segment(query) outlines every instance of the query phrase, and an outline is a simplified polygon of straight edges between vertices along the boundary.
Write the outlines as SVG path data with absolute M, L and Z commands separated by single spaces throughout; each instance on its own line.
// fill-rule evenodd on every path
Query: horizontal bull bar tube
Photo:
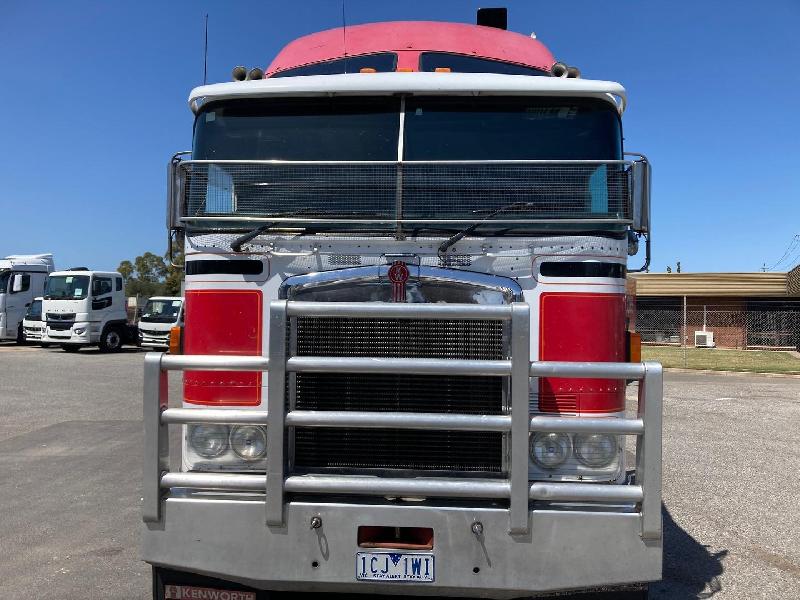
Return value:
M 645 375 L 645 368 L 643 363 L 621 363 L 587 362 L 583 363 L 550 361 L 539 362 L 533 361 L 530 368 L 530 377 L 560 377 L 583 378 L 618 379 L 629 379 L 642 380 Z
M 165 370 L 179 370 L 198 369 L 214 371 L 269 371 L 269 359 L 261 356 L 233 356 L 211 355 L 175 355 L 163 354 L 161 361 L 161 368 Z
M 510 497 L 510 483 L 506 480 L 468 479 L 410 478 L 391 478 L 336 476 L 291 476 L 286 478 L 284 488 L 287 492 L 323 494 L 344 494 L 378 496 L 455 497 L 506 498 Z
M 178 488 L 234 491 L 265 492 L 265 475 L 220 473 L 180 472 L 168 472 L 161 476 L 160 485 L 161 489 Z
M 331 494 L 452 497 L 509 498 L 511 486 L 507 480 L 418 478 L 414 479 L 340 476 L 312 476 L 291 476 L 286 478 L 284 488 L 288 493 Z M 529 496 L 533 500 L 556 501 L 634 502 L 641 502 L 643 498 L 642 486 L 632 485 L 617 486 L 613 485 L 581 483 L 552 483 L 538 482 L 530 485 Z M 264 475 L 256 475 L 219 473 L 171 472 L 161 475 L 160 485 L 161 489 L 178 488 L 237 491 L 264 492 Z
M 238 424 L 267 425 L 267 411 L 253 410 L 219 409 L 197 409 L 172 408 L 161 411 L 161 424 L 213 423 L 218 424 Z
M 511 362 L 507 360 L 476 360 L 417 358 L 380 358 L 358 357 L 303 357 L 290 357 L 286 362 L 286 372 L 343 373 L 370 373 L 393 374 L 484 376 L 508 376 L 511 371 Z
M 511 307 L 507 305 L 453 304 L 433 303 L 435 304 L 415 303 L 411 304 L 371 302 L 360 303 L 352 302 L 318 302 L 288 301 L 287 306 L 287 315 L 293 316 L 373 318 L 397 318 L 443 320 L 452 319 L 463 319 L 472 320 L 479 319 L 508 320 L 511 316 Z
M 537 482 L 530 485 L 530 499 L 537 500 L 570 502 L 574 501 L 605 502 L 630 502 L 634 503 L 641 502 L 644 496 L 642 487 L 637 485 L 616 485 L 606 484 Z
M 511 415 L 472 415 L 437 413 L 376 412 L 346 411 L 291 411 L 286 416 L 286 425 L 305 427 L 349 427 L 370 429 L 377 428 L 466 431 L 508 431 L 511 426 Z
M 600 433 L 626 435 L 643 435 L 645 431 L 644 421 L 640 419 L 565 417 L 536 416 L 531 418 L 530 431 L 562 432 L 569 433 Z

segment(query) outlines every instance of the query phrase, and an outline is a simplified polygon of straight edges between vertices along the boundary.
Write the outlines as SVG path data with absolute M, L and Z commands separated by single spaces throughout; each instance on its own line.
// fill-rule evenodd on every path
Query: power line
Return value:
M 790 260 L 789 264 L 794 264 L 790 261 L 800 256 L 800 234 L 795 234 L 781 257 L 771 266 L 764 270 L 771 271 L 776 270 L 781 265 Z

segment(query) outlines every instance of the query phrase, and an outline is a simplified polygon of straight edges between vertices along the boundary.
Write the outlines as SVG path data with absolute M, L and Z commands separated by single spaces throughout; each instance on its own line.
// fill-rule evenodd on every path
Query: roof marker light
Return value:
M 435 72 L 440 73 L 447 73 L 451 72 L 451 68 L 449 67 L 436 67 L 435 70 Z
M 374 68 L 368 67 L 362 67 L 364 68 L 360 68 L 359 72 L 362 73 L 375 73 L 378 71 Z
M 396 67 L 396 72 L 413 72 L 413 69 L 410 67 L 398 67 L 397 69 Z
M 234 81 L 244 81 L 247 75 L 247 71 L 246 67 L 240 65 L 234 67 L 232 71 L 232 77 Z
M 567 65 L 561 62 L 556 62 L 551 68 L 551 72 L 555 77 L 566 78 L 568 75 L 568 69 Z
M 250 70 L 247 75 L 247 80 L 258 80 L 262 79 L 264 74 L 262 69 L 255 67 Z

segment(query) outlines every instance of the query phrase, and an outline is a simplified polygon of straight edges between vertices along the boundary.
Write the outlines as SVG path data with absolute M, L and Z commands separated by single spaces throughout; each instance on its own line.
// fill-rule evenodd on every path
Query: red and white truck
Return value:
M 581 78 L 577 69 L 558 63 L 540 41 L 497 26 L 504 15 L 489 11 L 475 25 L 425 22 L 377 23 L 323 31 L 289 43 L 266 70 L 235 68 L 233 82 L 198 87 L 188 100 L 195 117 L 193 149 L 176 155 L 169 164 L 168 228 L 185 234 L 186 278 L 184 325 L 172 331 L 172 353 L 146 355 L 144 391 L 145 443 L 142 557 L 153 566 L 154 598 L 265 598 L 267 590 L 507 598 L 597 588 L 647 597 L 647 584 L 662 577 L 661 459 L 661 365 L 639 362 L 635 335 L 628 331 L 625 285 L 628 256 L 636 255 L 641 238 L 649 261 L 649 164 L 643 155 L 624 153 L 621 120 L 627 96 L 621 84 Z M 168 371 L 183 371 L 183 398 L 168 405 Z M 180 456 L 169 457 L 169 428 L 182 432 Z M 638 403 L 626 409 L 626 384 L 638 381 Z

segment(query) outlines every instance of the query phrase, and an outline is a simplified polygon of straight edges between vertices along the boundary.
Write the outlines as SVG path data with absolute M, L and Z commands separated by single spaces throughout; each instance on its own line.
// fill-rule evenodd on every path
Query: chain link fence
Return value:
M 692 306 L 690 310 L 637 308 L 635 330 L 641 334 L 643 344 L 695 347 L 695 332 L 710 332 L 713 337 L 713 345 L 721 348 L 793 350 L 800 349 L 800 311 L 762 310 L 730 310 L 707 307 L 699 310 Z M 701 336 L 699 341 L 711 341 L 710 336 Z

